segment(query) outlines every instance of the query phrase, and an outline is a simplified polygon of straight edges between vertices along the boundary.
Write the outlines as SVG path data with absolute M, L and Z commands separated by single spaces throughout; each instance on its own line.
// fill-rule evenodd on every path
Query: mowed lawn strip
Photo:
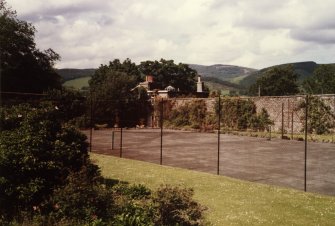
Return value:
M 138 161 L 97 154 L 91 154 L 91 159 L 100 166 L 104 177 L 118 180 L 128 182 L 132 184 L 143 184 L 152 189 L 157 189 L 161 184 L 181 185 L 181 186 L 193 188 L 195 192 L 194 198 L 202 204 L 208 207 L 206 218 L 214 225 L 335 225 L 335 197 L 321 195 L 267 185 L 253 183 L 211 174 L 164 166 Z

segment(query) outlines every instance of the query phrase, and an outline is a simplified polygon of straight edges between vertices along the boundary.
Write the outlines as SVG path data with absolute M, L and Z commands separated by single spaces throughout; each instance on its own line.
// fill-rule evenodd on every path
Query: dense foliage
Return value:
M 312 76 L 305 80 L 303 84 L 303 87 L 306 92 L 312 94 L 334 94 L 335 92 L 335 65 L 328 64 L 330 65 L 321 65 L 317 67 Z
M 166 126 L 181 128 L 182 127 L 189 127 L 195 129 L 200 129 L 204 128 L 207 122 L 206 118 L 207 114 L 208 114 L 206 105 L 204 101 L 205 100 L 193 100 L 195 101 L 185 103 L 185 104 L 181 106 L 176 109 L 172 109 L 168 114 L 166 114 L 165 118 L 167 118 L 167 124 Z
M 38 50 L 34 41 L 34 36 L 36 31 L 33 25 L 24 21 L 18 19 L 15 12 L 7 8 L 4 1 L 0 1 L 0 57 L 1 91 L 20 92 L 26 92 L 39 93 L 50 88 L 61 88 L 61 80 L 59 75 L 55 71 L 53 67 L 55 61 L 59 60 L 60 56 L 51 49 L 43 51 Z
M 52 104 L 57 108 L 58 112 L 58 119 L 63 121 L 61 122 L 68 122 L 84 115 L 88 110 L 88 106 L 89 104 L 86 99 L 80 91 L 74 90 L 70 88 L 64 88 L 64 87 L 60 89 L 55 89 L 49 90 L 45 92 L 45 96 L 40 100 L 43 101 L 49 102 Z
M 310 134 L 325 134 L 330 133 L 332 129 L 333 131 L 335 128 L 335 117 L 334 110 L 319 97 L 315 96 L 309 96 L 308 99 L 308 113 L 307 128 L 308 128 L 307 132 Z M 302 101 L 299 106 L 299 109 L 303 109 L 305 111 L 307 101 Z M 305 125 L 305 115 L 303 115 L 302 120 Z
M 297 82 L 298 78 L 298 74 L 294 70 L 293 65 L 286 65 L 284 66 L 279 66 L 270 68 L 262 73 L 262 74 L 252 86 L 251 84 L 249 91 L 250 95 L 258 95 L 260 90 L 260 96 L 276 96 L 293 95 L 299 93 L 298 83 Z
M 65 180 L 70 173 L 79 171 L 84 166 L 91 166 L 88 156 L 87 149 L 86 137 L 73 128 L 61 124 L 58 118 L 58 111 L 52 106 L 47 104 L 39 108 L 31 108 L 27 105 L 21 105 L 7 109 L 1 109 L 0 122 L 1 127 L 0 140 L 0 211 L 3 216 L 11 216 L 22 211 L 30 211 L 35 206 L 39 205 L 52 194 L 53 190 L 65 184 Z
M 252 100 L 248 99 L 232 98 L 222 98 L 221 101 L 221 125 L 227 129 L 243 130 L 250 129 L 262 131 L 267 130 L 269 126 L 273 124 L 273 123 L 270 119 L 269 115 L 263 107 L 259 113 L 257 113 L 257 109 L 255 104 Z M 220 114 L 219 113 L 219 102 L 217 101 L 215 105 L 216 115 Z
M 162 59 L 159 61 L 149 61 L 141 62 L 139 68 L 142 73 L 146 75 L 151 75 L 154 77 L 155 87 L 152 88 L 164 89 L 168 86 L 173 86 L 177 90 L 178 90 L 184 94 L 190 94 L 196 92 L 196 80 L 197 72 L 189 67 L 188 65 L 183 63 L 175 64 L 173 60 L 168 60 Z
M 193 193 L 194 193 L 192 189 L 179 188 L 177 187 L 163 186 L 159 188 L 154 198 L 154 202 L 157 206 L 158 210 L 158 215 L 156 221 L 156 225 L 182 225 L 187 226 L 202 225 L 204 224 L 203 211 L 206 209 L 200 205 L 192 199 Z
M 117 59 L 108 65 L 101 65 L 99 69 L 97 69 L 90 82 L 92 106 L 93 108 L 94 123 L 107 123 L 111 126 L 117 125 L 120 126 L 134 126 L 146 120 L 150 109 L 150 102 L 148 102 L 148 97 L 145 90 L 142 88 L 135 88 L 140 80 L 140 73 L 137 68 L 136 65 L 129 60 L 125 60 L 122 64 Z
M 220 110 L 221 118 L 221 127 L 230 130 L 242 130 L 251 129 L 257 131 L 262 131 L 267 130 L 269 126 L 273 124 L 267 111 L 263 108 L 258 112 L 255 104 L 252 100 L 227 97 L 221 99 L 221 112 Z M 215 114 L 208 111 L 204 100 L 195 100 L 191 102 L 187 102 L 183 105 L 176 108 L 172 106 L 168 106 L 165 103 L 165 108 L 170 108 L 169 112 L 164 111 L 164 117 L 166 120 L 165 124 L 167 127 L 180 128 L 190 128 L 204 130 L 211 130 L 218 127 L 219 103 L 217 99 L 214 106 L 215 110 Z M 158 107 L 156 110 L 161 111 Z

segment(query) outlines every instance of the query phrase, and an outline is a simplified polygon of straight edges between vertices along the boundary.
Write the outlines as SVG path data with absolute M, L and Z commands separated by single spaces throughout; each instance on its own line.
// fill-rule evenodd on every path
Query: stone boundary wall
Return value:
M 292 133 L 290 132 L 298 133 L 302 132 L 304 128 L 304 119 L 305 111 L 298 106 L 306 100 L 306 95 L 298 95 L 296 96 L 272 96 L 250 97 L 222 97 L 225 98 L 232 98 L 237 99 L 252 100 L 255 104 L 257 108 L 257 112 L 261 112 L 262 108 L 266 109 L 269 115 L 271 120 L 273 120 L 274 124 L 271 129 L 274 131 L 281 131 L 283 126 L 285 133 Z M 172 107 L 172 109 L 178 108 L 186 103 L 191 102 L 197 100 L 204 100 L 206 104 L 207 110 L 209 112 L 214 113 L 214 108 L 217 98 L 169 98 L 168 101 Z M 335 114 L 335 94 L 328 95 L 313 95 L 322 99 L 330 107 Z

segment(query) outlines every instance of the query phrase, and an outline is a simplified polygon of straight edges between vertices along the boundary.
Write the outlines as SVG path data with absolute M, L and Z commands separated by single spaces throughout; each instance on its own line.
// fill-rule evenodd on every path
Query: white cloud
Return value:
M 226 64 L 234 64 L 258 68 L 286 62 L 312 60 L 320 63 L 333 61 L 330 51 L 335 50 L 335 15 L 332 11 L 335 7 L 335 0 L 325 0 L 321 2 L 310 0 L 283 0 L 279 1 L 259 0 L 186 0 L 182 1 L 174 0 L 95 0 L 60 0 L 56 1 L 46 0 L 8 0 L 8 4 L 18 11 L 18 17 L 32 22 L 38 31 L 36 38 L 37 43 L 40 49 L 52 48 L 62 56 L 62 61 L 58 63 L 56 67 L 77 67 L 81 68 L 96 67 L 116 58 L 124 59 L 128 57 L 138 63 L 144 60 L 154 60 L 162 58 L 173 59 L 177 62 L 207 64 L 221 63 Z

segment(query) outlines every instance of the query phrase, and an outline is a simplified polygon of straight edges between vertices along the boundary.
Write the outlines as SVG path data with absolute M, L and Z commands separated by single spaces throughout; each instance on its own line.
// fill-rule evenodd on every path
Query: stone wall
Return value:
M 298 106 L 306 100 L 306 96 L 287 96 L 271 97 L 265 96 L 263 97 L 231 97 L 234 98 L 245 99 L 249 99 L 253 101 L 257 108 L 257 112 L 260 112 L 264 108 L 268 113 L 271 119 L 274 123 L 271 129 L 274 131 L 281 131 L 283 126 L 284 131 L 288 133 L 295 132 L 293 133 L 298 133 L 303 131 L 304 123 L 304 119 L 305 111 Z M 172 109 L 178 108 L 188 102 L 191 102 L 195 100 L 201 100 L 199 98 L 172 98 L 168 100 L 169 104 Z M 330 107 L 335 114 L 335 95 L 317 95 L 319 97 Z M 214 112 L 214 108 L 217 98 L 201 98 L 201 99 L 205 101 L 208 111 L 212 113 Z

